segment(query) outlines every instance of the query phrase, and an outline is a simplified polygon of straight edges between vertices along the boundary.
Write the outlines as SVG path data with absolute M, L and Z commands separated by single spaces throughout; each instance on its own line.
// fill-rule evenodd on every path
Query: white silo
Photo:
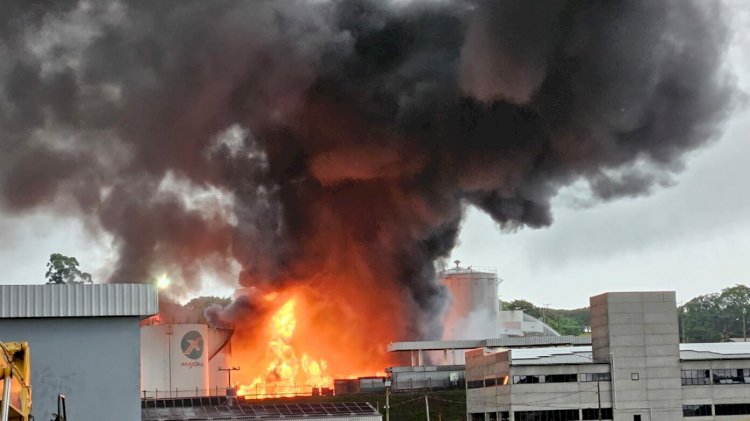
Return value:
M 204 324 L 155 324 L 141 327 L 141 389 L 147 397 L 173 397 L 202 396 L 209 392 L 209 379 L 208 372 L 209 366 L 208 327 Z
M 459 267 L 460 262 L 456 261 L 456 266 L 442 273 L 443 282 L 449 290 L 451 299 L 449 306 L 445 314 L 443 339 L 483 339 L 497 337 L 499 332 L 499 311 L 498 288 L 499 281 L 496 269 L 484 267 Z

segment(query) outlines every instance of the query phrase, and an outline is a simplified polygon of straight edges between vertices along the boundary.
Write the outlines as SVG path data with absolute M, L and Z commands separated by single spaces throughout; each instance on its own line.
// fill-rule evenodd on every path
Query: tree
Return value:
M 205 312 L 210 306 L 219 305 L 222 307 L 226 307 L 231 303 L 231 299 L 227 297 L 203 296 L 194 298 L 182 307 L 190 313 L 190 320 L 194 320 L 197 322 L 205 322 L 206 318 Z
M 681 337 L 687 342 L 707 342 L 726 341 L 732 337 L 742 337 L 745 332 L 746 312 L 750 304 L 750 288 L 739 284 L 732 287 L 725 288 L 721 292 L 698 296 L 689 301 L 679 308 Z
M 50 260 L 47 264 L 47 271 L 45 275 L 48 284 L 86 283 L 92 283 L 92 278 L 90 274 L 86 272 L 82 272 L 78 267 L 79 263 L 75 257 L 69 257 L 59 253 L 55 253 L 50 256 Z
M 542 316 L 542 309 L 530 302 L 522 299 L 518 299 L 505 303 L 503 307 L 504 310 L 523 310 L 527 314 L 533 317 L 537 318 L 541 320 Z

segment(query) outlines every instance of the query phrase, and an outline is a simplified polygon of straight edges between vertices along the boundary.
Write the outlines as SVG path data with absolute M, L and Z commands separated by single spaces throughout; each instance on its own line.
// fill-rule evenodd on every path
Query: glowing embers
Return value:
M 305 353 L 298 354 L 295 350 L 293 342 L 297 321 L 295 312 L 297 303 L 296 298 L 290 298 L 270 317 L 269 330 L 269 338 L 266 355 L 263 361 L 268 361 L 265 373 L 256 376 L 249 385 L 241 385 L 238 389 L 238 395 L 243 396 L 247 399 L 298 395 L 311 393 L 313 388 L 332 387 L 333 383 L 332 377 L 328 374 L 326 361 L 322 359 L 316 360 Z M 276 299 L 275 295 L 270 300 Z

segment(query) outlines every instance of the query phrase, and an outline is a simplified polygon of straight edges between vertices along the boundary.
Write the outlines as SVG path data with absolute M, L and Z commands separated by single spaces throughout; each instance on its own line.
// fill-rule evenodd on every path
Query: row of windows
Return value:
M 712 414 L 712 407 L 709 403 L 709 405 L 683 405 L 683 416 L 686 417 L 709 416 L 713 415 Z
M 716 416 L 727 415 L 741 415 L 750 414 L 750 404 L 717 404 L 714 406 L 715 414 Z
M 554 383 L 577 382 L 610 381 L 610 373 L 584 373 L 579 375 L 573 374 L 536 375 L 518 376 L 513 376 L 513 383 L 516 384 L 543 383 Z
M 516 384 L 543 383 L 554 383 L 577 382 L 579 377 L 575 374 L 556 374 L 554 375 L 533 375 L 517 376 L 513 376 L 513 383 Z
M 750 369 L 714 369 L 713 372 L 713 376 L 714 384 L 750 384 Z
M 578 409 L 561 409 L 559 410 L 527 411 L 516 411 L 513 418 L 517 421 L 576 421 L 580 420 Z
M 612 408 L 586 408 L 581 410 L 580 419 L 577 409 L 552 410 L 538 411 L 515 411 L 515 421 L 566 421 L 589 420 L 600 420 L 599 411 L 601 411 L 601 420 L 613 420 Z M 494 413 L 488 413 L 489 421 L 509 421 L 509 412 L 504 412 Z M 471 421 L 485 421 L 484 413 L 472 413 L 470 417 Z
M 610 373 L 584 373 L 579 375 L 575 374 L 562 374 L 540 375 L 513 376 L 513 383 L 516 384 L 555 383 L 577 382 L 610 381 Z M 509 380 L 507 376 L 502 377 L 482 380 L 467 381 L 467 388 L 470 389 L 503 385 L 507 385 Z
M 602 409 L 594 408 L 588 408 L 582 410 L 582 420 L 599 420 L 599 411 L 601 411 L 601 420 L 613 420 L 612 409 L 610 408 L 600 408 Z
M 682 370 L 681 377 L 682 385 L 705 385 L 710 384 L 710 370 Z
M 607 381 L 611 380 L 610 379 L 610 373 L 608 372 L 606 373 L 585 373 L 580 375 L 580 381 L 583 382 Z
M 713 384 L 750 384 L 750 369 L 713 369 Z M 681 379 L 682 385 L 706 385 L 711 384 L 711 370 L 681 370 Z
M 601 420 L 613 420 L 612 408 L 587 408 L 582 410 L 580 416 L 577 409 L 544 410 L 542 411 L 515 411 L 515 421 L 567 421 L 590 420 L 600 420 L 599 411 L 601 411 Z M 498 413 L 489 413 L 489 421 L 509 421 L 509 412 L 500 412 L 498 417 Z M 484 414 L 479 413 L 477 414 L 471 414 L 471 420 L 484 421 Z

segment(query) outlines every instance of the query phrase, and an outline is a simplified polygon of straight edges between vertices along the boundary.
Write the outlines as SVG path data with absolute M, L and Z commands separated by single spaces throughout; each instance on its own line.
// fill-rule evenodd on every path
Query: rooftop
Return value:
M 527 348 L 511 349 L 511 365 L 555 365 L 578 364 L 594 364 L 591 346 L 573 346 L 571 347 Z M 684 361 L 715 360 L 750 359 L 750 343 L 722 342 L 724 343 L 696 343 L 680 344 L 680 359 Z
M 130 316 L 147 317 L 158 313 L 158 298 L 156 289 L 152 284 L 38 284 L 36 285 L 0 285 L 0 318 L 52 318 L 75 317 L 115 317 Z
M 538 347 L 587 345 L 591 344 L 591 336 L 527 336 L 529 337 L 507 338 L 496 338 L 473 340 L 420 341 L 402 342 L 395 342 L 388 344 L 387 349 L 390 352 L 424 350 L 447 350 L 472 349 L 485 347 L 492 348 L 515 348 Z
M 355 419 L 364 421 L 377 420 L 382 420 L 380 413 L 367 403 L 347 402 L 305 403 L 265 404 L 248 404 L 241 401 L 237 404 L 229 404 L 225 398 L 217 397 L 205 398 L 163 399 L 142 401 L 142 421 L 156 421 L 182 419 L 221 420 L 246 420 L 250 419 L 267 421 L 303 419 L 309 421 L 345 419 L 350 420 Z

